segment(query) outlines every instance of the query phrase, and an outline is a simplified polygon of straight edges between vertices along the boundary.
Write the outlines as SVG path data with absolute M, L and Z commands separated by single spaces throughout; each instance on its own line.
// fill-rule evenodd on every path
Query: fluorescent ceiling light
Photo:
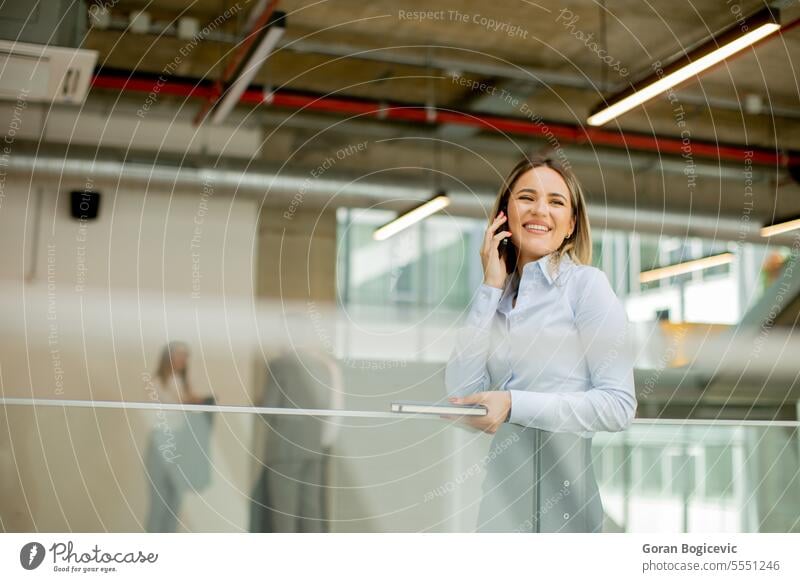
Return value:
M 448 206 L 451 202 L 448 195 L 441 193 L 430 200 L 399 216 L 395 219 L 375 230 L 373 234 L 373 239 L 379 241 L 384 240 L 390 237 Z
M 766 37 L 780 29 L 777 12 L 769 9 L 764 9 L 745 20 L 743 24 L 738 23 L 666 67 L 659 75 L 653 74 L 631 88 L 612 97 L 587 119 L 587 125 L 600 126 L 695 76 Z
M 651 270 L 640 273 L 640 283 L 646 283 L 683 274 L 706 269 L 717 266 L 730 263 L 733 259 L 733 253 L 727 252 L 721 254 L 688 261 Z
M 240 73 L 226 91 L 222 99 L 215 108 L 211 118 L 212 124 L 220 124 L 239 101 L 242 95 L 265 61 L 275 48 L 285 31 L 285 14 L 277 11 L 270 19 L 266 33 L 243 67 Z
M 797 218 L 765 226 L 760 229 L 760 235 L 763 237 L 770 237 L 776 235 L 785 233 L 796 229 L 800 229 L 800 218 Z

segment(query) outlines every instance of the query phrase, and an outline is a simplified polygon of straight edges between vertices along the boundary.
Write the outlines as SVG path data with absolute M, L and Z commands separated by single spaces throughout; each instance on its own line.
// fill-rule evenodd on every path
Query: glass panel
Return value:
M 744 243 L 734 245 L 727 241 L 641 234 L 596 229 L 593 233 L 593 265 L 604 271 L 626 306 L 631 321 L 670 321 L 674 323 L 736 324 L 749 307 L 755 304 L 767 286 L 778 278 L 788 252 L 786 248 Z M 339 278 L 339 299 L 350 306 L 373 306 L 406 308 L 414 306 L 457 313 L 467 307 L 483 276 L 478 253 L 486 221 L 435 215 L 380 244 L 372 240 L 372 231 L 394 217 L 394 213 L 375 210 L 359 210 L 339 213 L 339 269 L 350 274 Z M 734 254 L 734 262 L 642 284 L 637 283 L 639 273 L 729 251 Z M 635 266 L 632 261 L 631 245 L 638 245 L 639 264 Z
M 426 243 L 431 250 L 427 253 L 427 301 L 430 306 L 451 309 L 461 309 L 468 305 L 473 291 L 471 287 L 470 270 L 481 267 L 476 264 L 477 258 L 471 256 L 470 238 L 473 234 L 470 223 L 465 224 L 465 231 L 454 230 L 451 219 L 445 219 L 434 217 L 424 223 Z
M 506 425 L 494 436 L 472 432 L 447 420 L 386 414 L 391 395 L 381 398 L 373 416 L 309 416 L 294 408 L 293 415 L 221 412 L 194 412 L 47 406 L 6 405 L 2 419 L 2 503 L 0 511 L 4 531 L 291 531 L 379 532 L 386 531 L 584 531 L 596 523 L 605 531 L 668 532 L 800 531 L 799 433 L 794 425 L 740 426 L 638 422 L 625 433 L 599 434 L 590 439 Z
M 446 310 L 460 310 L 467 306 L 482 275 L 478 249 L 486 223 L 482 220 L 443 216 L 434 216 L 395 235 L 384 241 L 373 241 L 372 236 L 375 229 L 395 217 L 395 213 L 373 210 L 360 210 L 338 214 L 340 268 L 349 267 L 350 275 L 339 280 L 339 297 L 351 305 L 378 305 L 383 307 L 415 305 Z
M 639 487 L 642 493 L 655 494 L 660 494 L 664 487 L 664 479 L 662 469 L 662 458 L 658 448 L 650 445 L 644 445 L 638 448 L 638 458 L 640 463 L 637 474 L 639 477 L 638 481 Z
M 602 269 L 603 267 L 603 241 L 602 232 L 598 232 L 597 236 L 593 236 L 592 243 L 592 262 L 595 267 Z

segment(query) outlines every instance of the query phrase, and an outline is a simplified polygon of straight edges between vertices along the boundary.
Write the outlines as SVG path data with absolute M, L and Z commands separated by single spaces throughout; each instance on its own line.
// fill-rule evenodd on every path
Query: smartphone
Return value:
M 502 230 L 508 230 L 508 215 L 507 204 L 501 207 L 499 212 L 503 212 L 506 219 L 504 223 L 504 229 L 502 224 L 501 226 Z M 500 248 L 504 250 L 507 246 L 510 238 L 504 238 L 500 243 Z

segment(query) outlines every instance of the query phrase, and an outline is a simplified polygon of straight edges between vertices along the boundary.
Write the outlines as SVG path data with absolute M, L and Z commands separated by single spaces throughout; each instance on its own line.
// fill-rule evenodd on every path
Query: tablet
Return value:
M 427 414 L 440 415 L 469 416 L 484 416 L 489 412 L 485 406 L 478 404 L 454 404 L 447 402 L 442 403 L 411 401 L 399 401 L 391 403 L 391 411 L 398 413 Z

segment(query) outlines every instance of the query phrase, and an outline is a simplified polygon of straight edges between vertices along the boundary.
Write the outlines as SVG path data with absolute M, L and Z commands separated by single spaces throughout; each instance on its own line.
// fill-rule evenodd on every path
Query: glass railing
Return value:
M 787 532 L 800 531 L 800 442 L 796 422 L 767 422 L 641 421 L 621 434 L 599 434 L 594 438 L 593 455 L 606 514 L 606 529 L 637 532 Z
M 590 439 L 505 425 L 495 436 L 472 431 L 448 419 L 390 414 L 379 404 L 377 412 L 208 407 L 163 410 L 152 405 L 84 403 L 58 404 L 7 399 L 0 407 L 0 527 L 7 532 L 35 531 L 348 532 L 594 531 L 665 532 L 800 532 L 800 445 L 797 422 L 638 421 L 623 433 L 599 433 Z

